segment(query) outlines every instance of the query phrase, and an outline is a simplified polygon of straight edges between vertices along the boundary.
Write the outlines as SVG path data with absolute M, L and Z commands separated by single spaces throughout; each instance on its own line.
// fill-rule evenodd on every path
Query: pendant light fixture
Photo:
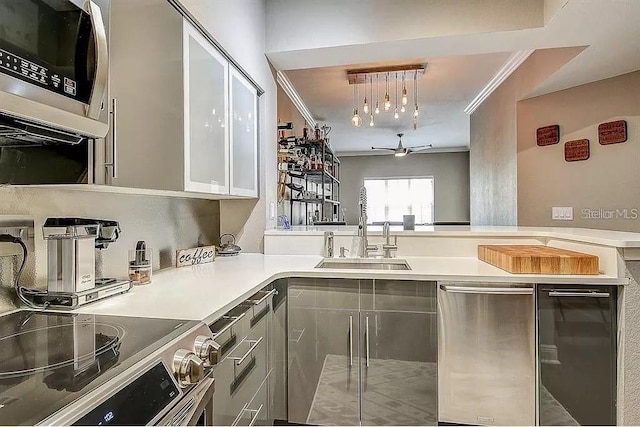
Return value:
M 370 76 L 370 97 L 371 103 L 373 100 L 373 76 Z M 373 109 L 371 109 L 370 116 L 369 126 L 372 127 L 375 125 L 374 120 L 374 114 Z
M 357 102 L 358 97 L 357 92 L 357 81 L 354 85 L 354 110 L 351 122 L 354 127 L 360 127 L 362 123 L 362 119 L 358 113 Z
M 395 75 L 395 104 L 394 115 L 394 119 L 398 119 L 399 118 L 398 105 L 398 85 L 397 72 Z
M 407 113 L 410 109 L 408 88 L 409 80 L 413 79 L 413 110 L 411 116 L 414 130 L 417 129 L 417 123 L 419 114 L 418 93 L 418 78 L 425 74 L 426 64 L 405 65 L 381 67 L 353 70 L 347 70 L 347 77 L 349 84 L 354 85 L 353 102 L 353 114 L 350 121 L 354 127 L 361 127 L 364 121 L 368 118 L 369 128 L 378 125 L 376 115 L 379 115 L 382 109 L 386 112 L 391 112 L 394 120 L 399 120 L 401 114 Z M 382 77 L 384 77 L 384 97 L 380 100 L 380 88 Z M 391 91 L 394 90 L 395 105 L 392 105 Z M 361 84 L 364 88 L 363 93 L 359 93 Z M 376 91 L 374 99 L 374 77 L 376 86 Z M 361 109 L 363 113 L 361 117 L 360 113 Z
M 380 113 L 379 104 L 379 77 L 377 73 L 376 74 L 376 85 L 377 87 L 376 92 L 377 92 L 376 97 L 375 114 L 379 114 Z
M 384 109 L 385 111 L 389 111 L 391 104 L 389 93 L 389 73 L 387 73 L 386 76 L 386 91 L 384 99 Z
M 417 94 L 418 94 L 417 89 L 417 75 L 414 75 L 414 103 L 413 124 L 413 131 L 417 130 L 418 109 Z
M 402 81 L 402 87 L 403 85 L 402 92 L 402 105 L 403 107 L 408 104 L 408 99 L 406 85 L 406 72 L 403 72 Z M 404 108 L 402 111 L 404 112 Z
M 370 113 L 369 112 L 369 107 L 366 90 L 366 86 L 367 78 L 365 74 L 364 87 L 364 97 L 363 112 L 366 114 Z
M 418 117 L 419 114 L 418 109 L 418 102 L 417 97 L 418 99 L 418 91 L 417 76 L 414 76 L 414 114 L 413 112 L 414 117 Z

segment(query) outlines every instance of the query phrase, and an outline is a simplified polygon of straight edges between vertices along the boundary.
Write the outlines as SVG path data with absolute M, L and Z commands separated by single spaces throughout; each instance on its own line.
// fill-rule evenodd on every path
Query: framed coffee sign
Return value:
M 589 139 L 581 139 L 579 140 L 575 140 L 569 141 L 564 144 L 564 149 L 565 161 L 569 162 L 580 161 L 588 160 L 590 156 Z
M 198 247 L 189 249 L 177 250 L 176 253 L 176 267 L 190 266 L 214 262 L 215 258 L 215 246 L 206 246 L 202 247 Z
M 538 128 L 536 132 L 536 140 L 538 146 L 546 146 L 556 144 L 560 141 L 560 132 L 559 125 L 554 125 Z
M 598 131 L 599 143 L 602 145 L 607 145 L 621 143 L 625 142 L 627 139 L 627 124 L 625 120 L 617 120 L 619 121 L 614 121 L 600 124 L 598 127 Z

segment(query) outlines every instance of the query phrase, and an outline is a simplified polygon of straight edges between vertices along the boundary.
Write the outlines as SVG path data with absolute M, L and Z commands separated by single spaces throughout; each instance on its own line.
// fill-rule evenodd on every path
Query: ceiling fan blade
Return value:
M 408 152 L 411 153 L 423 151 L 433 148 L 434 147 L 430 144 L 428 145 L 411 147 L 407 147 Z
M 385 147 L 371 147 L 372 150 L 385 150 L 394 152 L 395 150 L 396 149 Z

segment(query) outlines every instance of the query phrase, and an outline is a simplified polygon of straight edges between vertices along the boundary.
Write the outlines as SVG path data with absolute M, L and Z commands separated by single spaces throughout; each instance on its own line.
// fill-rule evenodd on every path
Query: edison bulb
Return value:
M 359 116 L 358 111 L 357 109 L 354 109 L 354 114 L 351 120 L 354 127 L 360 127 L 362 123 L 362 118 Z
M 372 127 L 373 127 L 375 123 L 374 122 L 374 118 L 373 113 L 371 116 L 370 114 L 370 119 L 369 126 Z
M 403 104 L 400 111 L 403 113 L 407 110 L 406 109 L 404 105 Z
M 380 103 L 376 102 L 375 113 L 375 114 L 379 114 L 380 113 L 379 104 Z
M 394 115 L 394 119 L 398 119 L 399 117 L 399 115 L 397 107 L 395 109 Z

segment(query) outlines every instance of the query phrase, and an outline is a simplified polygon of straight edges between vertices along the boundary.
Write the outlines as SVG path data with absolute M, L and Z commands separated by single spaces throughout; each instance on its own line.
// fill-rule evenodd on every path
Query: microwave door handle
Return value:
M 106 93 L 108 74 L 108 52 L 106 32 L 102 18 L 102 14 L 99 7 L 92 0 L 87 0 L 84 5 L 84 8 L 90 16 L 95 42 L 96 67 L 94 83 L 88 105 L 86 108 L 86 116 L 93 119 L 98 119 L 102 108 L 102 104 Z

